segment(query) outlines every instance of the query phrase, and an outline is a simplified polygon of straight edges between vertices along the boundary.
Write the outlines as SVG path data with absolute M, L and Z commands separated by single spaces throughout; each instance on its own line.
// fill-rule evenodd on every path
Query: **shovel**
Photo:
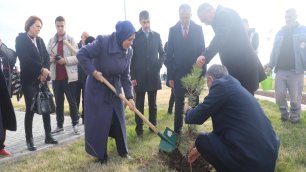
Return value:
M 167 152 L 171 152 L 176 149 L 178 137 L 177 137 L 176 133 L 167 127 L 164 132 L 165 133 L 162 133 L 149 121 L 148 120 L 140 111 L 135 108 L 134 112 L 152 129 L 154 133 L 156 133 L 161 139 L 159 146 L 161 150 Z M 117 95 L 116 90 L 113 85 L 111 85 L 102 75 L 102 79 L 99 81 L 101 82 L 108 86 L 116 95 L 129 106 L 131 106 L 131 104 L 121 93 L 118 95 Z
M 169 153 L 176 149 L 177 145 L 178 135 L 177 137 L 176 133 L 167 127 L 164 132 L 163 134 L 149 121 L 146 119 L 144 115 L 135 108 L 134 112 L 153 130 L 161 139 L 159 147 L 160 147 L 160 150 L 164 151 Z M 117 94 L 116 90 L 112 84 L 110 84 L 102 75 L 102 79 L 99 81 L 101 82 L 108 86 L 118 97 L 128 105 L 130 106 L 130 102 L 121 94 L 117 95 Z M 63 42 L 72 52 L 76 54 L 77 52 L 77 50 L 66 40 L 63 41 Z

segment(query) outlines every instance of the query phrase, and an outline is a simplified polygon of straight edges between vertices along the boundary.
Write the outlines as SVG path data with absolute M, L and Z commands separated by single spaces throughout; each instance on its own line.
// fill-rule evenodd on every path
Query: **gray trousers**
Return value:
M 286 120 L 290 119 L 292 122 L 296 122 L 300 120 L 301 106 L 302 96 L 304 81 L 304 74 L 302 73 L 298 74 L 294 71 L 284 70 L 279 70 L 276 72 L 275 83 L 275 92 L 276 102 L 279 107 L 282 119 Z M 287 98 L 287 90 L 289 94 L 290 106 L 290 114 L 288 111 Z

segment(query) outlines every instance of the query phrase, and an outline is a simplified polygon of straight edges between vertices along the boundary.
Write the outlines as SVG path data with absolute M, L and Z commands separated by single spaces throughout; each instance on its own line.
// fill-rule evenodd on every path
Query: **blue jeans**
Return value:
M 281 114 L 281 118 L 286 120 L 290 119 L 293 122 L 299 121 L 300 118 L 301 108 L 302 95 L 304 82 L 304 75 L 303 73 L 299 74 L 295 73 L 295 71 L 283 70 L 279 70 L 276 72 L 275 83 L 275 92 L 276 102 L 279 107 L 280 112 Z M 289 94 L 290 106 L 290 113 L 288 112 L 287 97 L 287 90 Z
M 64 119 L 64 99 L 65 101 L 64 93 L 69 103 L 70 116 L 72 121 L 72 126 L 74 126 L 78 124 L 79 119 L 77 106 L 75 92 L 76 82 L 72 82 L 68 83 L 68 80 L 53 80 L 52 83 L 53 90 L 55 99 L 56 107 L 56 111 L 57 127 L 61 128 L 63 127 Z

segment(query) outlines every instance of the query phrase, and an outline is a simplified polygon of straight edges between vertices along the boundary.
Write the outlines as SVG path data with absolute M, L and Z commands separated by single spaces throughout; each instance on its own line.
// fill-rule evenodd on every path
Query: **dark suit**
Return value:
M 245 90 L 236 79 L 229 75 L 213 81 L 212 85 L 210 88 L 208 96 L 206 96 L 203 102 L 186 113 L 185 122 L 189 124 L 203 124 L 211 116 L 213 127 L 213 131 L 210 133 L 203 133 L 199 134 L 196 140 L 196 147 L 202 157 L 215 167 L 217 171 L 236 172 L 248 171 L 249 172 L 270 172 L 274 171 L 279 149 L 279 141 L 273 129 L 269 120 L 265 115 L 264 112 L 255 98 Z
M 140 112 L 144 113 L 144 103 L 145 93 L 147 92 L 148 96 L 149 110 L 149 121 L 154 125 L 156 125 L 156 119 L 157 111 L 156 98 L 157 90 L 161 89 L 160 70 L 163 64 L 164 60 L 164 52 L 161 39 L 158 33 L 153 31 L 149 32 L 147 37 L 145 33 L 140 29 L 136 34 L 135 39 L 133 43 L 133 54 L 131 62 L 131 80 L 136 80 L 137 84 L 134 88 L 136 93 L 136 107 Z M 143 121 L 135 114 L 136 128 L 136 132 L 141 135 L 143 131 Z
M 197 25 L 192 21 L 190 21 L 188 35 L 187 39 L 184 39 L 182 29 L 181 23 L 179 22 L 174 26 L 170 28 L 168 40 L 168 45 L 166 55 L 166 59 L 165 64 L 167 68 L 167 74 L 168 80 L 174 80 L 175 108 L 174 131 L 179 134 L 181 130 L 183 123 L 183 118 L 182 116 L 184 104 L 184 99 L 186 91 L 182 86 L 181 82 L 181 78 L 190 73 L 193 65 L 195 63 L 197 58 L 202 52 L 205 48 L 203 32 L 201 26 Z M 206 71 L 206 69 L 203 70 Z
M 242 86 L 248 90 L 252 95 L 257 90 L 260 82 L 266 78 L 263 68 L 258 58 L 249 41 L 249 39 L 240 17 L 234 10 L 220 6 L 218 6 L 216 10 L 216 14 L 211 25 L 215 33 L 215 35 L 208 48 L 205 50 L 204 55 L 206 58 L 206 63 L 208 63 L 218 52 L 223 65 L 226 66 L 230 74 L 241 82 Z

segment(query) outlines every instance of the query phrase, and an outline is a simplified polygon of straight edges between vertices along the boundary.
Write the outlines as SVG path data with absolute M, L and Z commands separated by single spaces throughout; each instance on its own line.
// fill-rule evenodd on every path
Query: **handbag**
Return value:
M 47 83 L 40 83 L 38 92 L 35 93 L 33 99 L 32 98 L 31 111 L 33 112 L 42 115 L 47 115 L 55 112 L 55 104 L 53 99 L 53 95 L 50 91 L 47 85 Z

